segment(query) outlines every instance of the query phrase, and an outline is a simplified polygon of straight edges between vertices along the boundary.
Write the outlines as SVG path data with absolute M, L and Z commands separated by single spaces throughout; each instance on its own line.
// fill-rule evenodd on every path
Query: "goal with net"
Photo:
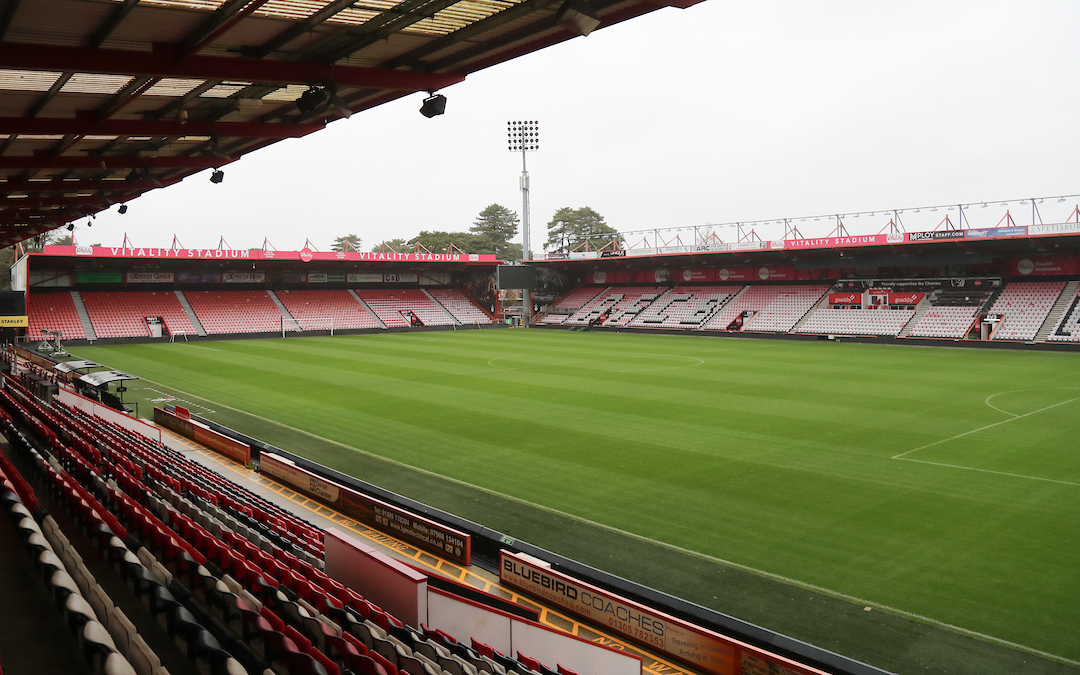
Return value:
M 290 332 L 299 333 L 315 331 L 328 331 L 332 337 L 334 334 L 336 325 L 334 317 L 300 318 L 287 318 L 283 316 L 281 320 L 281 333 L 284 338 Z

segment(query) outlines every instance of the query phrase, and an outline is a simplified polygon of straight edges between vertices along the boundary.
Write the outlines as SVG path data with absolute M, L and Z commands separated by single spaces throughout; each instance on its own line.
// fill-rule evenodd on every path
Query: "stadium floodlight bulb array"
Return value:
M 539 149 L 539 125 L 538 121 L 533 120 L 531 121 L 512 121 L 507 123 L 508 147 L 510 151 L 515 152 L 535 151 Z

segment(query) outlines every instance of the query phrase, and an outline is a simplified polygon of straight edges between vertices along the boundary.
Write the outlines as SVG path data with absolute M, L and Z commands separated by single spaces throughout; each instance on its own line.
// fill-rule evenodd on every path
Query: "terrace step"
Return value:
M 76 312 L 79 318 L 87 340 L 92 341 L 98 339 L 81 295 L 79 291 L 71 291 L 71 295 Z
M 354 291 L 356 290 L 349 289 L 348 292 L 364 309 L 372 315 L 382 329 L 387 329 L 387 326 L 373 309 Z
M 1080 281 L 1075 280 L 1067 283 L 1064 289 L 1053 306 L 1048 314 L 1046 319 L 1035 337 L 1035 342 L 1044 342 L 1059 324 L 1067 309 L 1070 307 Z
M 182 291 L 176 289 L 175 294 L 180 304 L 184 310 L 196 332 L 200 336 L 206 336 L 207 333 Z
M 273 290 L 266 290 L 267 294 L 282 314 L 285 323 L 284 330 L 302 331 L 298 322 L 288 309 L 277 296 Z
M 429 292 L 425 289 L 421 289 L 424 295 L 428 297 L 431 301 L 450 317 L 455 326 L 463 325 L 461 321 L 444 305 Z
M 918 324 L 922 318 L 932 307 L 929 297 L 924 297 L 916 307 L 916 312 L 900 332 L 897 336 L 903 338 L 909 336 L 911 332 Z

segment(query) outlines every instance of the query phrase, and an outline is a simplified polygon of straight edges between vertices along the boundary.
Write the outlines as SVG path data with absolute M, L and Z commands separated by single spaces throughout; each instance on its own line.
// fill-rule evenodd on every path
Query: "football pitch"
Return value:
M 887 668 L 901 668 L 884 656 L 910 647 L 894 644 L 852 650 L 841 638 L 829 645 L 831 620 L 853 633 L 873 613 L 899 617 L 1072 669 L 1080 660 L 1080 354 L 541 330 L 475 330 L 75 348 L 78 355 L 143 378 L 124 396 L 150 417 L 154 398 L 176 397 L 192 411 L 329 466 L 617 574 Z

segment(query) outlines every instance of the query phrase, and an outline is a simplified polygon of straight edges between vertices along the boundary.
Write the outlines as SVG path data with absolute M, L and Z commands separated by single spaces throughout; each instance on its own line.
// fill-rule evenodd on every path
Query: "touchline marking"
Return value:
M 783 582 L 794 586 L 865 606 L 869 606 L 899 616 L 1027 653 L 1072 666 L 1080 666 L 1080 662 L 1024 645 L 872 601 L 863 599 L 802 581 L 657 540 L 514 496 L 376 454 L 237 408 L 176 389 L 182 393 L 211 402 L 217 405 L 290 430 L 303 435 L 379 460 L 488 494 L 515 502 L 644 542 Z
M 892 459 L 902 459 L 907 455 L 919 451 L 969 435 L 1010 422 L 1038 413 L 1067 404 L 1080 399 L 1080 397 L 1076 397 L 1071 399 L 1047 406 L 1043 408 L 1019 415 L 1016 415 L 1012 418 L 987 425 L 976 429 L 961 433 L 949 438 L 939 440 L 917 448 L 893 456 Z

